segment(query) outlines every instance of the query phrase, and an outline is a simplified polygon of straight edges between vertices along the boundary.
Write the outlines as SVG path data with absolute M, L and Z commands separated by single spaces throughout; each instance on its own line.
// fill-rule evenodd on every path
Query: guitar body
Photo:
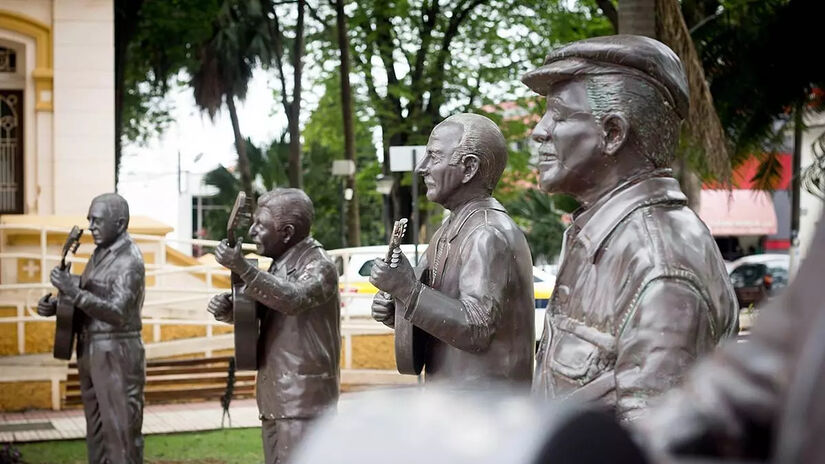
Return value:
M 398 372 L 402 374 L 419 375 L 421 372 L 425 363 L 426 355 L 426 342 L 427 334 L 403 317 L 406 310 L 405 306 L 396 300 L 395 327 L 395 355 Z
M 395 300 L 395 355 L 398 372 L 402 374 L 415 375 L 419 375 L 424 367 L 427 355 L 428 338 L 431 336 L 414 325 L 409 321 L 403 317 L 407 309 L 401 302 Z M 425 281 L 429 279 L 426 271 L 424 276 L 420 275 L 419 269 L 415 269 L 419 281 Z
M 233 303 L 234 337 L 236 368 L 240 370 L 258 370 L 258 343 L 260 327 L 260 321 L 257 314 L 257 301 L 243 293 L 245 284 L 238 274 L 232 272 L 231 277 Z M 247 259 L 253 266 L 257 267 L 257 259 Z
M 74 347 L 77 330 L 76 311 L 72 299 L 67 297 L 59 292 L 57 299 L 56 322 L 53 355 L 56 359 L 70 360 L 74 351 Z M 75 285 L 79 285 L 80 275 L 71 275 Z

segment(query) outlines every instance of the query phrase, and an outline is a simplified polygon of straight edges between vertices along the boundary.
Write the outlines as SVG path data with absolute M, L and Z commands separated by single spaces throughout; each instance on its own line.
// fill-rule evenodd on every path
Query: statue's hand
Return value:
M 217 321 L 229 323 L 233 323 L 233 308 L 231 294 L 229 293 L 222 293 L 212 297 L 206 310 L 211 313 Z
M 37 308 L 37 312 L 40 316 L 47 317 L 52 316 L 56 314 L 57 305 L 57 301 L 50 293 L 43 296 L 38 302 Z
M 390 263 L 386 263 L 381 259 L 376 259 L 372 268 L 370 278 L 370 282 L 379 289 L 388 293 L 397 300 L 404 302 L 409 298 L 415 286 L 416 281 L 414 271 L 411 265 L 399 248 L 394 248 Z
M 62 270 L 58 267 L 55 267 L 50 274 L 51 283 L 62 293 L 69 298 L 75 298 L 80 290 L 78 285 L 73 280 L 68 270 Z
M 371 308 L 372 312 L 372 316 L 375 320 L 384 324 L 392 328 L 394 327 L 395 313 L 395 303 L 391 296 L 387 292 L 379 291 L 375 296 Z
M 241 247 L 242 243 L 239 239 L 234 247 L 230 247 L 227 240 L 223 239 L 215 250 L 215 257 L 217 262 L 232 271 L 238 273 L 242 273 L 247 263 L 243 255 Z

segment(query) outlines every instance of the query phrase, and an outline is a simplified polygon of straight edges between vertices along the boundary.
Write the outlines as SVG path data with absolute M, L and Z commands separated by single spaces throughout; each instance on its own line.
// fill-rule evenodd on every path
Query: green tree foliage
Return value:
M 336 73 L 330 73 L 325 82 L 325 91 L 303 130 L 307 148 L 304 154 L 304 188 L 314 201 L 316 210 L 315 236 L 328 248 L 337 248 L 347 246 L 342 242 L 340 200 L 341 179 L 330 176 L 332 160 L 344 158 L 345 145 L 340 95 L 340 82 Z M 360 213 L 360 229 L 362 245 L 375 245 L 384 242 L 384 228 L 382 220 L 382 199 L 375 189 L 375 178 L 381 171 L 373 143 L 369 120 L 365 118 L 364 101 L 355 98 L 356 117 L 354 121 L 356 175 L 355 184 Z
M 796 104 L 803 103 L 806 111 L 822 112 L 825 108 L 822 98 L 815 98 L 815 89 L 825 89 L 825 69 L 817 58 L 800 55 L 799 50 L 820 43 L 819 22 L 825 15 L 825 2 L 801 0 L 765 0 L 756 2 L 745 0 L 694 0 L 700 13 L 692 15 L 696 17 L 707 14 L 694 25 L 692 35 L 700 54 L 720 118 L 734 147 L 731 162 L 735 166 L 753 154 L 759 155 L 763 161 L 755 180 L 763 189 L 772 189 L 779 177 L 776 155 L 784 143 L 785 126 L 792 120 L 791 113 Z
M 142 143 L 162 132 L 171 121 L 169 115 L 169 105 L 164 98 L 171 85 L 177 83 L 181 71 L 193 68 L 197 62 L 197 45 L 208 39 L 213 33 L 212 25 L 221 4 L 218 0 L 186 0 L 144 1 L 138 10 L 127 15 L 128 5 L 135 2 L 117 0 L 115 4 L 117 28 L 133 27 L 134 31 L 120 46 L 124 55 L 122 81 L 116 81 L 116 87 L 123 90 L 122 121 L 118 128 L 118 136 L 130 141 Z

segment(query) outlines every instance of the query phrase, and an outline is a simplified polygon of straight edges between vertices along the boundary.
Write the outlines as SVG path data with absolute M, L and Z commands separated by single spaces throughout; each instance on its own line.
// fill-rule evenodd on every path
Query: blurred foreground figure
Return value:
M 656 454 L 670 456 L 698 455 L 719 457 L 721 463 L 733 457 L 780 464 L 817 464 L 825 461 L 825 324 L 825 217 L 819 220 L 818 229 L 805 259 L 788 289 L 759 313 L 747 342 L 728 344 L 691 372 L 683 386 L 665 396 L 662 403 L 650 410 L 648 415 L 635 424 L 640 431 L 639 436 Z
M 434 128 L 429 138 L 426 153 L 416 167 L 427 187 L 426 198 L 450 210 L 449 218 L 434 235 L 423 259 L 415 272 L 399 247 L 395 249 L 390 264 L 376 258 L 369 279 L 380 290 L 373 302 L 373 318 L 395 328 L 397 364 L 401 373 L 416 374 L 425 366 L 427 381 L 448 381 L 482 388 L 492 380 L 530 385 L 534 357 L 534 307 L 532 259 L 525 236 L 498 201 L 491 196 L 507 163 L 506 141 L 498 128 L 489 118 L 473 114 L 457 114 L 446 119 Z
M 571 405 L 543 404 L 511 390 L 492 388 L 487 392 L 450 390 L 436 388 L 418 389 L 409 388 L 356 394 L 356 399 L 348 401 L 337 416 L 327 416 L 302 444 L 295 456 L 294 464 L 379 464 L 383 463 L 404 464 L 602 464 L 606 463 L 637 464 L 644 462 L 640 451 L 611 415 L 601 411 L 580 409 Z
M 89 463 L 96 464 L 118 463 L 133 464 L 143 463 L 143 439 L 141 431 L 144 405 L 145 355 L 141 335 L 141 314 L 145 289 L 145 272 L 142 254 L 127 232 L 130 217 L 128 204 L 124 198 L 114 193 L 97 196 L 92 202 L 88 212 L 89 228 L 96 247 L 85 268 L 78 286 L 68 271 L 56 267 L 51 274 L 51 281 L 64 297 L 71 298 L 78 313 L 77 364 L 87 428 L 86 439 Z M 38 313 L 43 316 L 55 315 L 57 301 L 47 294 L 38 304 Z
M 263 447 L 267 464 L 283 463 L 303 436 L 312 420 L 337 402 L 339 391 L 340 328 L 340 309 L 337 270 L 320 243 L 309 235 L 314 213 L 312 202 L 302 190 L 281 188 L 260 196 L 248 235 L 257 246 L 257 253 L 274 259 L 268 272 L 263 272 L 245 260 L 239 240 L 235 247 L 230 247 L 225 239 L 216 249 L 215 255 L 218 262 L 240 276 L 246 284 L 245 294 L 257 300 L 261 320 L 256 395 L 262 426 Z M 218 321 L 233 323 L 232 294 L 225 293 L 212 297 L 208 309 Z
M 620 418 L 632 419 L 638 416 L 653 397 L 677 385 L 688 367 L 701 355 L 712 350 L 721 338 L 737 333 L 737 303 L 718 248 L 706 226 L 687 205 L 687 200 L 669 169 L 679 135 L 679 127 L 688 110 L 687 82 L 680 60 L 666 45 L 645 37 L 622 35 L 581 40 L 551 51 L 542 67 L 524 74 L 523 83 L 547 99 L 546 113 L 533 130 L 532 138 L 539 143 L 539 182 L 545 192 L 570 194 L 582 204 L 564 237 L 562 261 L 548 308 L 532 388 L 542 397 L 598 401 L 614 406 Z

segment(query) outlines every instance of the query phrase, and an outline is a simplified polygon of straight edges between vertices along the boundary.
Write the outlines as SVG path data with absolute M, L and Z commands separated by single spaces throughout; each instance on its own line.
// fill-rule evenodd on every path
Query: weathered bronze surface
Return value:
M 337 270 L 321 245 L 309 235 L 313 214 L 312 203 L 305 193 L 297 189 L 276 189 L 259 198 L 248 235 L 257 246 L 257 253 L 274 259 L 268 273 L 251 265 L 243 256 L 240 242 L 233 248 L 225 240 L 217 247 L 215 255 L 218 262 L 238 274 L 246 284 L 244 292 L 258 302 L 261 331 L 259 345 L 259 365 L 256 394 L 262 425 L 263 446 L 267 463 L 283 462 L 303 435 L 309 422 L 327 408 L 335 406 L 339 392 L 340 329 L 340 307 Z M 228 292 L 212 297 L 208 309 L 217 320 L 233 323 L 232 298 Z
M 491 194 L 506 164 L 507 152 L 504 137 L 493 122 L 479 115 L 459 114 L 446 119 L 432 131 L 425 156 L 416 167 L 427 187 L 427 198 L 451 210 L 450 216 L 431 240 L 425 256 L 415 272 L 403 253 L 399 253 L 395 268 L 378 258 L 373 265 L 370 281 L 381 290 L 373 302 L 373 317 L 389 326 L 395 325 L 397 311 L 403 307 L 402 318 L 421 330 L 421 337 L 408 337 L 415 343 L 424 343 L 426 381 L 449 381 L 482 387 L 492 380 L 515 382 L 525 385 L 529 382 L 533 364 L 534 313 L 532 263 L 529 247 L 523 234 Z
M 98 196 L 93 200 L 89 210 L 89 229 L 97 246 L 84 270 L 78 284 L 68 270 L 57 267 L 51 272 L 51 281 L 63 297 L 71 298 L 80 314 L 77 347 L 77 360 L 83 404 L 86 418 L 88 461 L 95 464 L 110 463 L 143 463 L 143 438 L 141 432 L 143 413 L 143 392 L 145 380 L 145 357 L 141 334 L 141 316 L 145 287 L 145 271 L 141 252 L 126 231 L 129 223 L 129 209 L 126 200 L 115 193 Z M 45 297 L 38 304 L 38 313 L 44 316 L 56 314 L 56 299 Z
M 687 377 L 683 386 L 669 393 L 636 424 L 639 439 L 662 460 L 672 461 L 675 456 L 698 455 L 718 457 L 722 461 L 745 458 L 760 462 L 788 464 L 825 462 L 825 395 L 825 293 L 822 286 L 825 273 L 825 218 L 820 218 L 816 234 L 805 259 L 788 288 L 760 312 L 746 341 L 729 344 L 701 363 Z
M 737 304 L 721 256 L 707 228 L 686 204 L 686 198 L 668 167 L 673 157 L 681 119 L 687 114 L 687 80 L 678 57 L 662 43 L 645 37 L 620 35 L 576 41 L 550 53 L 543 66 L 524 75 L 522 81 L 547 99 L 546 113 L 535 128 L 532 137 L 539 145 L 540 188 L 551 193 L 567 193 L 582 204 L 565 236 L 559 273 L 547 313 L 532 387 L 539 396 L 603 401 L 615 407 L 621 419 L 633 419 L 646 407 L 650 399 L 676 385 L 696 358 L 712 350 L 720 339 L 737 332 Z

